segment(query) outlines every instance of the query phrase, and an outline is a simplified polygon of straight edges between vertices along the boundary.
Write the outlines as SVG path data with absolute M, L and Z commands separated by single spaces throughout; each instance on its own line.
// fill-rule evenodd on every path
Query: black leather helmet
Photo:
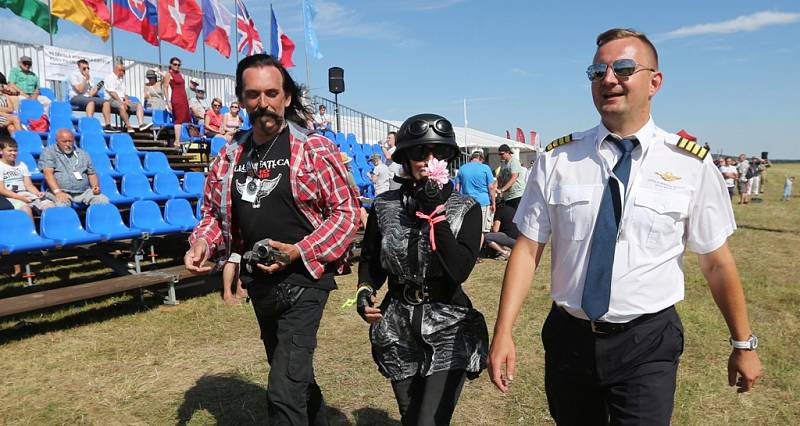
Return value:
M 426 113 L 412 116 L 403 122 L 396 136 L 396 148 L 392 156 L 393 161 L 403 163 L 409 159 L 409 150 L 417 146 L 432 145 L 442 145 L 441 147 L 437 147 L 441 154 L 436 156 L 441 160 L 451 160 L 459 154 L 459 148 L 456 142 L 455 135 L 452 124 L 445 118 L 436 114 Z

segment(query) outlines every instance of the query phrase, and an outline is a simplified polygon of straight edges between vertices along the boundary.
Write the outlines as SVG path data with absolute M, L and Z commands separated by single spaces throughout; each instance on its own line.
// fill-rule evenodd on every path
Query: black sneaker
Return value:
M 117 130 L 113 127 L 112 126 L 107 124 L 103 128 L 104 132 L 109 133 L 118 133 L 118 130 Z

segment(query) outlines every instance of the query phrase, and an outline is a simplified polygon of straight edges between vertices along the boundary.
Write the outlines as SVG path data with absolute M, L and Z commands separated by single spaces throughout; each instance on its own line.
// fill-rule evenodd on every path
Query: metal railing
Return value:
M 384 142 L 389 131 L 398 131 L 398 126 L 388 122 L 340 104 L 338 106 L 338 112 L 336 109 L 336 103 L 332 100 L 319 96 L 313 96 L 313 107 L 316 113 L 320 105 L 324 105 L 332 118 L 332 124 L 333 130 L 346 134 L 353 133 L 359 142 L 372 144 Z

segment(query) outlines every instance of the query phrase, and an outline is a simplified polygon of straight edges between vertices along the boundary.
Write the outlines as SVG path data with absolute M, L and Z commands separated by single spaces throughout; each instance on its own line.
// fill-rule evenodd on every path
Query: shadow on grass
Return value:
M 118 293 L 13 316 L 1 319 L 3 322 L 16 324 L 7 328 L 0 328 L 0 345 L 49 332 L 60 331 L 134 314 L 162 306 L 163 299 L 166 294 L 166 286 L 148 288 L 144 294 L 148 293 L 151 295 L 140 299 L 138 290 L 133 290 L 123 293 Z M 182 301 L 204 296 L 221 288 L 221 278 L 219 274 L 185 280 L 177 286 L 177 300 Z M 111 303 L 111 299 L 117 298 L 127 293 L 131 297 Z M 97 303 L 101 306 L 85 308 L 85 306 Z M 53 319 L 46 319 L 49 315 Z
M 178 409 L 176 415 L 177 419 L 176 426 L 186 426 L 198 412 L 202 411 L 213 417 L 214 424 L 223 425 L 259 425 L 268 424 L 266 389 L 235 375 L 206 375 L 197 380 L 194 386 L 185 392 L 183 402 Z M 352 412 L 356 420 L 355 425 L 361 426 L 374 425 L 400 425 L 399 421 L 392 419 L 386 411 L 365 407 Z M 333 425 L 353 425 L 342 411 L 330 406 L 326 408 L 328 424 Z

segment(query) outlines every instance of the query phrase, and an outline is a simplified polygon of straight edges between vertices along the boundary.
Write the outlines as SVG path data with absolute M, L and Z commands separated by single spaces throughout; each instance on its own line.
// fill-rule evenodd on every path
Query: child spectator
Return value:
M 239 305 L 239 298 L 247 298 L 248 296 L 247 291 L 242 288 L 242 283 L 239 277 L 239 272 L 241 257 L 238 253 L 232 253 L 223 268 L 223 299 L 227 305 Z M 234 281 L 236 281 L 236 295 L 234 295 L 232 290 Z
M 793 176 L 787 176 L 785 181 L 783 193 L 781 200 L 782 201 L 788 201 L 788 200 L 791 196 L 794 180 L 795 182 L 795 177 Z
M 12 140 L 0 142 L 2 157 L 0 160 L 0 194 L 8 200 L 16 210 L 21 210 L 33 218 L 33 214 L 32 207 L 41 211 L 54 206 L 53 203 L 45 198 L 45 194 L 37 189 L 33 184 L 30 177 L 30 172 L 26 164 L 17 161 L 18 151 L 17 141 Z

